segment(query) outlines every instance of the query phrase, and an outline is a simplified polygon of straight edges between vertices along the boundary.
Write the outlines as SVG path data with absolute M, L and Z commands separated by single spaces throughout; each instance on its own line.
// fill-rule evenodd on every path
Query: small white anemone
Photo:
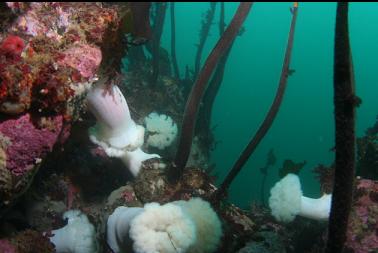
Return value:
M 70 210 L 65 212 L 63 218 L 68 219 L 67 225 L 62 228 L 56 230 L 52 230 L 53 236 L 49 238 L 51 242 L 55 245 L 55 249 L 57 253 L 94 253 L 98 252 L 98 244 L 96 238 L 96 232 L 94 227 L 89 221 L 85 214 L 78 210 Z
M 102 147 L 109 156 L 119 157 L 125 154 L 126 151 L 132 151 L 142 146 L 144 142 L 144 129 L 142 126 L 138 125 L 132 120 L 126 100 L 118 86 L 112 84 L 108 86 L 103 82 L 98 83 L 100 84 L 95 85 L 87 95 L 87 103 L 89 110 L 93 113 L 97 120 L 96 125 L 89 130 L 90 139 L 94 143 Z
M 107 224 L 107 243 L 115 253 L 122 253 L 126 252 L 143 253 L 159 252 L 170 253 L 213 253 L 219 245 L 222 234 L 221 222 L 209 203 L 199 198 L 194 198 L 187 201 L 176 201 L 161 205 L 157 203 L 148 203 L 142 208 L 138 208 L 118 207 L 109 217 Z
M 155 147 L 162 150 L 171 145 L 176 138 L 178 130 L 177 125 L 172 119 L 172 118 L 167 115 L 163 114 L 159 114 L 155 112 L 151 112 L 148 116 L 144 118 L 145 126 L 146 124 L 147 139 L 146 143 L 150 146 Z
M 320 198 L 316 199 L 305 197 L 302 193 L 300 181 L 298 176 L 294 174 L 289 174 L 277 182 L 271 190 L 271 194 L 269 200 L 269 204 L 272 214 L 278 221 L 289 222 L 293 221 L 297 215 L 316 220 L 327 220 L 329 216 L 331 206 L 332 194 L 325 194 Z

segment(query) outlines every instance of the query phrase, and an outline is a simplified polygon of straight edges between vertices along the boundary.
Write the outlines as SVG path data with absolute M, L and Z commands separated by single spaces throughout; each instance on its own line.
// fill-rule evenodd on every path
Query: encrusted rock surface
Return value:
M 0 4 L 1 31 L 0 36 L 0 159 L 0 194 L 3 198 L 0 206 L 7 204 L 26 191 L 44 158 L 59 144 L 66 140 L 70 132 L 70 125 L 78 118 L 85 107 L 83 100 L 86 91 L 102 75 L 112 75 L 109 70 L 116 70 L 126 47 L 121 47 L 125 13 L 127 12 L 127 6 L 114 4 L 86 3 L 32 2 L 33 3 L 10 2 Z M 120 46 L 116 53 L 111 54 L 110 49 L 114 51 L 114 46 Z

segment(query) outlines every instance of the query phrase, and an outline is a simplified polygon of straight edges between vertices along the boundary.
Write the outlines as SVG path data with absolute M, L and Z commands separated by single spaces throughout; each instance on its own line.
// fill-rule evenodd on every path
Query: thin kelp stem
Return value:
M 346 239 L 346 233 L 348 225 L 349 214 L 352 206 L 352 200 L 355 172 L 355 107 L 357 103 L 357 99 L 354 92 L 353 68 L 349 38 L 348 23 L 348 3 L 340 2 L 337 6 L 335 35 L 334 62 L 334 94 L 335 116 L 335 173 L 332 202 L 330 216 L 328 231 L 328 239 L 325 253 L 342 253 Z
M 128 67 L 130 71 L 137 70 L 141 69 L 146 60 L 146 57 L 144 53 L 143 46 L 141 45 L 139 46 L 134 46 L 129 48 L 127 52 L 127 54 L 130 64 L 128 64 Z
M 267 174 L 264 174 L 263 177 L 262 184 L 261 182 L 260 195 L 260 201 L 262 205 L 263 205 L 267 204 L 265 202 L 265 188 L 267 176 Z
M 206 16 L 204 20 L 202 21 L 202 25 L 200 33 L 200 39 L 197 50 L 195 61 L 194 77 L 196 78 L 200 69 L 200 65 L 202 56 L 203 49 L 206 41 L 208 37 L 213 20 L 216 6 L 216 2 L 211 2 L 210 5 L 210 9 L 206 12 Z
M 220 8 L 220 14 L 219 29 L 219 33 L 220 37 L 224 32 L 225 28 L 225 13 L 224 2 L 221 2 L 220 5 L 221 5 Z
M 142 44 L 147 41 L 151 39 L 152 33 L 150 25 L 150 11 L 151 3 L 149 2 L 130 2 L 130 7 L 132 15 L 132 21 L 133 19 L 132 26 L 133 27 L 132 31 L 133 37 L 134 35 L 133 43 L 138 44 Z
M 176 53 L 176 36 L 175 29 L 176 31 L 175 24 L 175 4 L 176 3 L 172 2 L 170 4 L 170 8 L 171 26 L 171 52 L 172 62 L 174 73 L 175 78 L 179 79 L 180 77 L 179 70 L 177 62 Z
M 152 44 L 152 59 L 153 69 L 151 81 L 152 85 L 156 85 L 159 73 L 159 65 L 160 41 L 163 30 L 164 23 L 166 12 L 167 3 L 162 2 L 160 3 L 155 3 L 158 5 L 157 10 L 157 14 L 154 26 L 154 34 Z
M 231 22 L 211 52 L 199 74 L 197 79 L 193 86 L 188 100 L 187 100 L 179 142 L 178 148 L 174 162 L 174 166 L 172 166 L 171 173 L 172 179 L 180 178 L 188 159 L 191 148 L 198 109 L 204 92 L 208 82 L 216 66 L 221 58 L 227 51 L 236 37 L 252 6 L 252 2 L 241 2 Z
M 244 150 L 239 158 L 236 162 L 231 170 L 228 174 L 218 190 L 216 194 L 215 200 L 218 201 L 225 197 L 227 191 L 230 185 L 235 178 L 241 170 L 245 164 L 260 142 L 266 134 L 270 128 L 277 114 L 281 104 L 286 87 L 287 81 L 289 74 L 289 68 L 293 44 L 294 38 L 295 28 L 297 16 L 297 4 L 295 3 L 292 9 L 292 17 L 288 40 L 285 56 L 278 88 L 276 94 L 275 98 L 266 117 L 253 138 Z
M 209 146 L 209 153 L 211 148 L 214 144 L 213 136 L 210 129 L 210 125 L 213 106 L 220 87 L 222 83 L 226 64 L 228 57 L 233 45 L 234 40 L 231 44 L 230 48 L 227 50 L 226 54 L 221 57 L 220 61 L 217 66 L 214 74 L 211 80 L 205 93 L 203 101 L 203 105 L 200 110 L 198 120 L 197 126 L 196 133 L 202 133 L 202 138 L 204 138 L 205 145 Z M 221 9 L 220 13 L 219 26 L 219 36 L 221 37 L 224 32 L 225 28 L 224 17 L 224 2 L 221 2 L 220 5 Z

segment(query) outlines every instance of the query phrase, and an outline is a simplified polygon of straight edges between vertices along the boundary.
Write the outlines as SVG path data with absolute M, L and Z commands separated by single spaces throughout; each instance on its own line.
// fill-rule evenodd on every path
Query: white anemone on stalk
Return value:
M 289 174 L 277 182 L 271 190 L 271 194 L 269 200 L 269 204 L 272 214 L 278 221 L 289 222 L 293 221 L 297 215 L 315 220 L 327 220 L 330 214 L 332 195 L 330 194 L 325 194 L 320 198 L 316 199 L 303 196 L 300 181 L 298 176 L 294 174 Z
M 140 149 L 144 142 L 144 127 L 136 124 L 132 119 L 130 113 L 126 100 L 118 86 L 111 84 L 108 87 L 104 82 L 100 82 L 94 86 L 87 96 L 87 103 L 89 110 L 93 113 L 97 120 L 97 124 L 89 129 L 90 140 L 94 143 L 102 147 L 108 156 L 121 158 L 132 174 L 136 177 L 139 172 L 143 161 L 153 158 L 159 158 L 160 156 L 156 154 L 147 154 Z
M 118 86 L 112 84 L 108 86 L 104 83 L 96 84 L 87 95 L 87 103 L 89 110 L 93 113 L 97 120 L 96 125 L 90 129 L 90 140 L 104 149 L 108 156 L 117 157 L 124 155 L 126 151 L 132 151 L 143 145 L 144 139 L 144 129 L 142 126 L 138 125 L 132 120 L 126 100 Z

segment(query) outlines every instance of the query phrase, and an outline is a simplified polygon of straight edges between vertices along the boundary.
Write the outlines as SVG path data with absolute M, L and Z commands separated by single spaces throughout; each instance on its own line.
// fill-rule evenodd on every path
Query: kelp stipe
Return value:
M 335 145 L 336 149 L 335 162 L 335 175 L 333 191 L 333 196 L 328 231 L 328 239 L 325 253 L 342 253 L 346 239 L 346 234 L 348 226 L 349 214 L 352 207 L 355 172 L 355 108 L 357 101 L 354 91 L 353 68 L 349 38 L 348 19 L 348 3 L 337 3 L 335 37 L 334 60 L 334 94 L 335 116 Z
M 273 102 L 269 111 L 252 140 L 251 140 L 238 159 L 228 174 L 218 190 L 215 197 L 215 202 L 218 202 L 225 197 L 227 191 L 232 182 L 241 170 L 245 164 L 260 142 L 264 137 L 270 128 L 277 114 L 281 104 L 286 87 L 287 81 L 290 71 L 289 67 L 294 38 L 295 26 L 297 17 L 298 5 L 295 1 L 294 6 L 291 10 L 292 14 L 292 17 L 287 46 L 286 50 L 280 79 L 279 84 L 274 101 Z
M 197 78 L 200 68 L 203 49 L 205 45 L 207 39 L 209 35 L 210 29 L 213 22 L 215 11 L 216 6 L 217 2 L 211 2 L 210 5 L 210 9 L 206 12 L 204 20 L 202 20 L 201 28 L 200 33 L 200 38 L 196 53 L 194 69 L 194 78 Z
M 206 88 L 208 82 L 216 66 L 219 62 L 221 58 L 227 51 L 236 37 L 252 6 L 252 2 L 246 2 L 240 4 L 231 22 L 213 49 L 200 72 L 196 81 L 192 88 L 191 93 L 187 101 L 185 109 L 181 133 L 180 139 L 174 163 L 170 171 L 171 180 L 178 179 L 182 174 L 188 159 L 192 144 L 197 114 L 201 100 Z
M 175 4 L 176 3 L 172 2 L 170 4 L 170 10 L 171 28 L 171 52 L 172 64 L 175 78 L 178 79 L 180 79 L 180 75 L 177 61 L 176 52 L 176 33 L 175 14 Z

